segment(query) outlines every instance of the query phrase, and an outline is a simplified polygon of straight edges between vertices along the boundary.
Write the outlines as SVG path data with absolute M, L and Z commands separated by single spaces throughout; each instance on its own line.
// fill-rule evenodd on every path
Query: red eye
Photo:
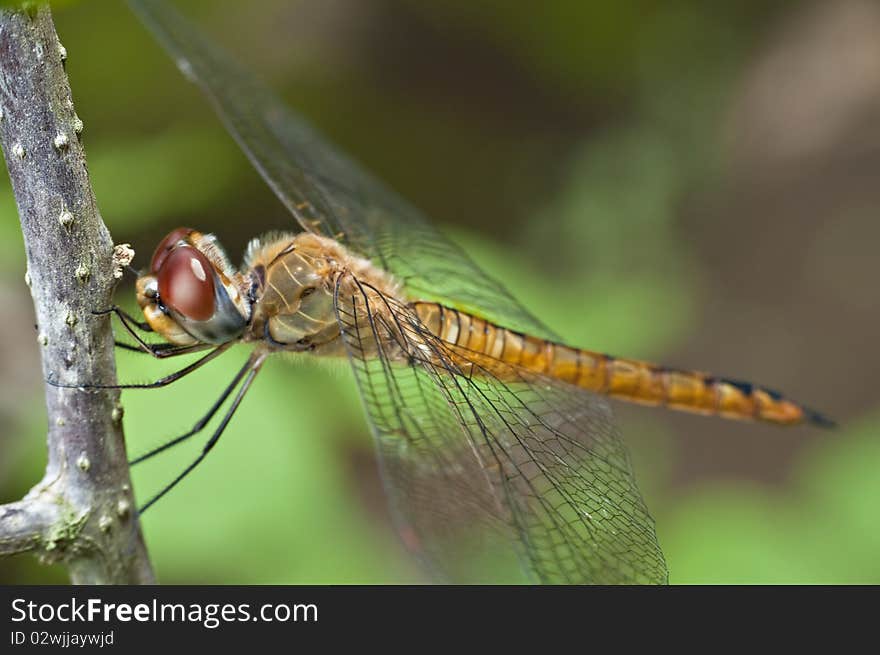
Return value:
M 194 231 L 190 228 L 181 227 L 174 230 L 167 235 L 159 244 L 154 252 L 151 262 L 150 270 L 154 275 L 158 272 L 168 255 L 177 245 L 182 240 L 186 239 L 186 237 Z
M 189 319 L 199 321 L 209 320 L 215 312 L 214 275 L 211 265 L 205 256 L 197 249 L 187 246 L 182 246 L 173 249 L 162 258 L 161 267 L 157 274 L 159 298 L 163 304 Z

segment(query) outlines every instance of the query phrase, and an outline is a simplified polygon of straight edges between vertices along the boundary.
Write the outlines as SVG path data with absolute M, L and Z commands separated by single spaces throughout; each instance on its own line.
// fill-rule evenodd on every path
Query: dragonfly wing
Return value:
M 529 373 L 511 370 L 505 379 L 469 375 L 462 365 L 478 371 L 481 363 L 429 336 L 412 313 L 400 305 L 393 314 L 413 332 L 398 331 L 398 347 L 415 353 L 407 360 L 382 348 L 367 357 L 363 330 L 394 330 L 375 321 L 367 299 L 344 299 L 338 309 L 349 354 L 378 444 L 389 488 L 403 532 L 412 534 L 419 549 L 442 570 L 453 570 L 440 541 L 459 523 L 480 523 L 492 528 L 484 531 L 518 543 L 526 568 L 542 581 L 587 582 L 662 582 L 666 574 L 650 518 L 635 486 L 626 453 L 612 425 L 607 404 L 599 397 Z M 200 86 L 239 145 L 303 229 L 333 237 L 398 277 L 412 297 L 443 302 L 512 328 L 550 339 L 556 337 L 407 203 L 335 149 L 250 73 L 202 36 L 172 8 L 160 0 L 128 1 L 189 78 Z
M 505 326 L 553 339 L 551 332 L 517 303 L 502 285 L 482 272 L 462 250 L 443 236 L 421 213 L 347 157 L 341 154 L 250 72 L 208 40 L 177 11 L 161 0 L 128 0 L 131 6 L 175 60 L 185 75 L 202 89 L 231 134 L 281 201 L 304 229 L 337 239 L 398 277 L 412 296 L 445 303 L 481 315 Z
M 513 544 L 530 576 L 543 583 L 665 583 L 667 569 L 655 537 L 654 525 L 637 489 L 626 450 L 613 426 L 608 405 L 599 396 L 513 366 L 502 369 L 481 355 L 444 343 L 429 332 L 410 308 L 373 291 L 364 291 L 336 298 L 338 319 L 378 445 L 386 486 L 401 534 L 435 570 L 455 579 L 458 564 L 452 542 L 459 537 L 475 542 L 474 534 L 491 536 L 487 544 L 476 538 L 477 546 L 491 548 L 494 539 Z

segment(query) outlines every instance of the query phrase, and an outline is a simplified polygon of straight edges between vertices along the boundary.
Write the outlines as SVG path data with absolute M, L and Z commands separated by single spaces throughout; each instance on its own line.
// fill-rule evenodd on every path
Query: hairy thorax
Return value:
M 379 294 L 394 299 L 400 299 L 400 286 L 391 276 L 368 261 L 354 256 L 335 240 L 309 233 L 300 233 L 295 235 L 275 234 L 256 240 L 249 245 L 243 268 L 250 271 L 252 286 L 253 314 L 249 328 L 243 336 L 244 341 L 263 341 L 272 350 L 308 350 L 327 355 L 342 354 L 342 344 L 334 307 L 334 295 L 348 297 L 355 293 L 365 293 L 379 299 Z M 381 311 L 381 303 L 376 303 L 377 311 Z

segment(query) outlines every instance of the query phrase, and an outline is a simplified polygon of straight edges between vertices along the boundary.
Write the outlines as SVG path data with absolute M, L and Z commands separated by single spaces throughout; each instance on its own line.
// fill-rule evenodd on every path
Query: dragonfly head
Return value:
M 242 291 L 243 279 L 233 268 L 213 235 L 201 233 L 189 228 L 177 228 L 168 234 L 157 247 L 152 258 L 149 272 L 139 277 L 136 284 L 137 300 L 149 325 L 168 342 L 183 345 L 200 342 L 221 344 L 239 338 L 250 320 L 251 307 L 246 294 Z

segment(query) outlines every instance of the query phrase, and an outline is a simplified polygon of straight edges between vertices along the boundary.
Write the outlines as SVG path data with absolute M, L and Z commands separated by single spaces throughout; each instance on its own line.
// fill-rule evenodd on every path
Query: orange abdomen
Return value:
M 447 342 L 506 364 L 517 366 L 599 393 L 629 401 L 652 405 L 661 405 L 674 409 L 738 419 L 756 419 L 779 424 L 796 424 L 806 422 L 827 426 L 833 425 L 830 420 L 770 390 L 744 382 L 712 376 L 704 373 L 672 369 L 642 361 L 620 358 L 568 346 L 500 327 L 481 318 L 436 303 L 419 302 L 412 304 L 421 320 L 432 333 Z

